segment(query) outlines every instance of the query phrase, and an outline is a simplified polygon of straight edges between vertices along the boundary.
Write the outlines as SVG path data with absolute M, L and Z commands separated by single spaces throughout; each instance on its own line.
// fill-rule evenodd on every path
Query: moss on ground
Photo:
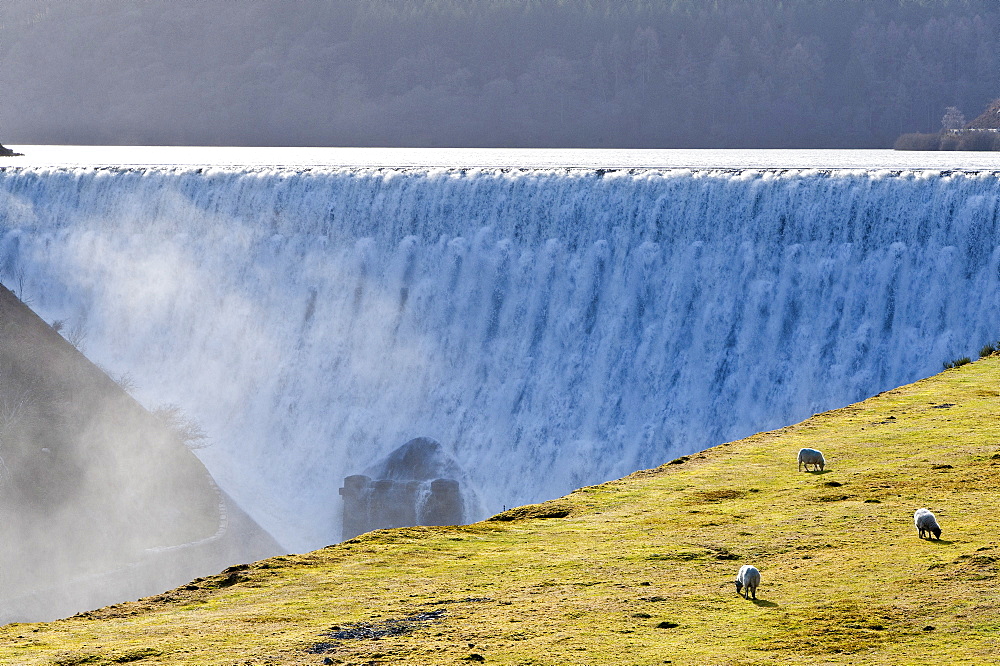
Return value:
M 513 509 L 495 519 L 463 527 L 425 527 L 378 531 L 308 554 L 279 557 L 228 570 L 155 597 L 109 607 L 51 623 L 0 627 L 0 663 L 29 665 L 134 663 L 251 666 L 305 664 L 732 664 L 996 664 L 1000 653 L 1000 540 L 995 519 L 1000 470 L 1000 357 L 993 356 L 780 430 L 755 435 L 539 505 Z M 754 563 L 763 573 L 757 601 L 738 598 L 730 581 L 743 563 Z M 936 513 L 944 530 L 940 542 L 917 539 L 912 512 L 923 505 Z M 825 472 L 796 472 L 796 451 L 805 446 L 825 451 Z

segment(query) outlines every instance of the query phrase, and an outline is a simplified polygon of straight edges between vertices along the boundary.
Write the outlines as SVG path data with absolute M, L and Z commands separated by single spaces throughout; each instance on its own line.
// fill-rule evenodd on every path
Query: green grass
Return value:
M 585 488 L 550 503 L 507 511 L 503 518 L 463 527 L 398 529 L 375 532 L 313 553 L 275 558 L 233 569 L 155 597 L 110 607 L 58 622 L 0 627 L 0 664 L 186 664 L 238 666 L 309 664 L 494 664 L 527 665 L 568 664 L 997 664 L 1000 651 L 1000 595 L 996 589 L 1000 550 L 996 516 L 1000 466 L 1000 356 L 992 356 L 790 427 L 757 435 L 609 483 Z M 756 603 L 739 598 L 731 581 L 743 563 L 756 564 L 763 576 Z M 934 510 L 944 531 L 940 541 L 918 540 L 911 516 L 919 506 Z M 796 472 L 796 451 L 805 446 L 823 450 L 828 464 L 822 473 Z M 401 626 L 409 631 L 366 638 L 344 637 Z

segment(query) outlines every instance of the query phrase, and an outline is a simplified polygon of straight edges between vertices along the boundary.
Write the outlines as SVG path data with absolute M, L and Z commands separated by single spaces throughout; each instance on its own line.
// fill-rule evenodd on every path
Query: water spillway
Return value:
M 434 437 L 465 470 L 479 500 L 478 517 L 629 473 L 742 435 L 783 425 L 927 375 L 1000 336 L 1000 236 L 998 226 L 1000 179 L 996 173 L 742 170 L 146 168 L 23 168 L 0 171 L 0 268 L 4 281 L 48 320 L 62 320 L 89 356 L 113 373 L 128 373 L 143 405 L 178 404 L 208 431 L 212 444 L 198 453 L 223 488 L 289 549 L 304 550 L 336 541 L 340 534 L 341 484 L 413 437 Z

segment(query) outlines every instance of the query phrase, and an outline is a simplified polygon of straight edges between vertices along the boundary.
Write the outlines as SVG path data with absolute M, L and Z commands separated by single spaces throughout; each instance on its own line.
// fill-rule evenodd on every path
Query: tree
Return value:
M 966 120 L 963 113 L 956 106 L 950 106 L 945 109 L 945 113 L 941 121 L 943 131 L 962 129 L 966 125 Z
M 155 408 L 150 412 L 156 417 L 184 444 L 190 449 L 199 449 L 208 446 L 208 436 L 199 423 L 185 414 L 177 404 L 166 404 Z
M 636 29 L 631 44 L 634 77 L 640 97 L 645 98 L 649 87 L 662 67 L 660 42 L 656 30 L 650 27 Z

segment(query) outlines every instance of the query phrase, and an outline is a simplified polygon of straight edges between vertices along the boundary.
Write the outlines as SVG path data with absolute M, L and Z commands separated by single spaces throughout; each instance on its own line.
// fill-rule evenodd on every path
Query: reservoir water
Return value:
M 314 167 L 381 167 L 385 168 L 430 167 L 464 168 L 487 167 L 547 168 L 734 169 L 773 169 L 950 170 L 1000 170 L 1000 154 L 986 152 L 859 150 L 807 150 L 785 149 L 757 150 L 720 149 L 520 149 L 414 148 L 355 148 L 147 146 L 44 146 L 7 146 L 25 154 L 17 158 L 0 158 L 0 165 L 41 167 L 147 166 Z
M 114 375 L 127 374 L 144 405 L 177 404 L 205 428 L 212 444 L 198 452 L 220 485 L 289 550 L 309 550 L 339 539 L 343 478 L 363 471 L 412 438 L 434 437 L 467 475 L 478 499 L 471 518 L 552 497 L 763 429 L 778 427 L 933 373 L 946 362 L 1000 338 L 1000 158 L 992 154 L 867 151 L 665 151 L 392 149 L 160 148 L 14 146 L 26 157 L 0 159 L 0 277 L 48 321 L 63 321 L 88 355 Z

